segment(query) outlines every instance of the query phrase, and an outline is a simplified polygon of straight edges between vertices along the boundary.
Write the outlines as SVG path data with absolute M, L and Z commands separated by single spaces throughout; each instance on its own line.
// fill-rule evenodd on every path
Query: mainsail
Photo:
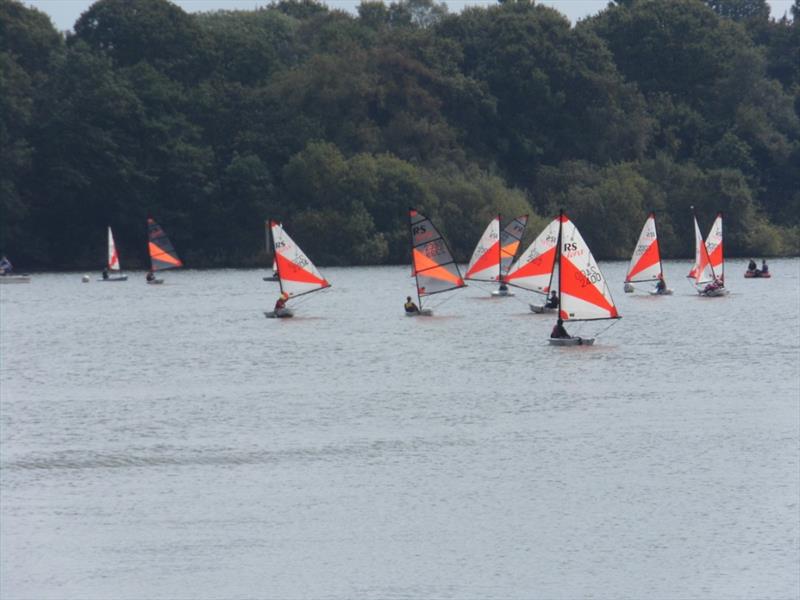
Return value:
M 291 298 L 314 292 L 328 287 L 332 284 L 323 278 L 315 266 L 287 234 L 280 223 L 276 221 L 270 221 L 270 225 L 277 270 L 281 291 L 286 293 Z
M 480 239 L 473 253 L 464 278 L 469 280 L 493 282 L 498 281 L 500 274 L 501 253 L 500 238 L 500 217 L 496 216 L 489 224 Z
M 557 246 L 559 229 L 559 219 L 555 218 L 539 235 L 514 264 L 504 278 L 505 282 L 518 287 L 546 295 L 553 288 L 552 277 L 556 261 Z
M 112 271 L 120 271 L 120 266 L 119 259 L 111 229 L 109 225 L 108 230 L 108 269 Z
M 505 277 L 514 261 L 520 248 L 521 240 L 524 234 L 528 219 L 528 215 L 521 215 L 509 222 L 500 234 L 500 278 Z
M 655 214 L 651 211 L 642 230 L 632 257 L 628 271 L 624 283 L 657 281 L 662 275 L 662 267 L 656 229 Z
M 588 247 L 575 225 L 562 212 L 560 216 L 559 255 L 559 314 L 561 319 L 573 321 L 584 320 L 615 319 L 619 317 L 606 281 Z
M 179 258 L 171 242 L 161 227 L 151 218 L 147 218 L 149 243 L 148 247 L 151 260 L 151 271 L 159 271 L 174 268 L 182 267 L 183 263 Z
M 699 273 L 707 266 L 707 252 L 697 220 L 696 216 L 693 212 L 693 217 L 695 236 L 695 259 L 692 267 L 690 271 L 687 275 L 687 278 L 691 279 L 695 279 Z
M 723 214 L 719 211 L 712 226 L 705 243 L 711 265 L 715 275 L 724 281 L 723 235 Z
M 418 296 L 421 306 L 421 297 L 448 291 L 465 286 L 457 265 L 454 260 L 451 252 L 444 239 L 429 219 L 414 209 L 409 209 L 412 251 L 412 269 L 416 278 Z

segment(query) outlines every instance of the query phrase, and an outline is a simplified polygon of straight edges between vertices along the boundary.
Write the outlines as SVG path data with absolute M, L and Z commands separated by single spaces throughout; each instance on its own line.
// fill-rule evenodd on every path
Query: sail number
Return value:
M 581 287 L 585 287 L 590 284 L 596 284 L 602 280 L 602 276 L 595 266 L 590 266 L 583 270 L 575 273 L 575 279 L 577 280 Z

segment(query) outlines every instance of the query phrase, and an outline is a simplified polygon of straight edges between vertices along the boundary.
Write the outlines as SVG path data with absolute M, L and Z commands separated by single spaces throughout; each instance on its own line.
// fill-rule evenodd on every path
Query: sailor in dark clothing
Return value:
M 156 279 L 153 271 L 151 270 L 147 272 L 146 279 L 147 282 L 151 282 L 155 280 Z
M 406 301 L 404 305 L 405 312 L 410 314 L 419 312 L 419 308 L 417 306 L 412 300 L 410 296 L 408 296 Z
M 557 291 L 553 290 L 547 300 L 545 304 L 545 308 L 558 308 L 558 298 Z
M 748 267 L 747 266 L 748 271 L 755 272 L 757 269 L 757 265 L 753 258 L 749 260 Z
M 551 333 L 551 337 L 556 339 L 561 338 L 565 338 L 569 339 L 571 337 L 567 332 L 563 325 L 563 320 L 559 318 Z
M 666 290 L 667 288 L 665 282 L 662 275 L 660 273 L 656 284 L 655 291 L 659 294 L 663 294 Z
M 109 279 L 109 275 L 108 270 L 107 268 L 104 268 L 102 272 L 102 279 L 106 280 Z

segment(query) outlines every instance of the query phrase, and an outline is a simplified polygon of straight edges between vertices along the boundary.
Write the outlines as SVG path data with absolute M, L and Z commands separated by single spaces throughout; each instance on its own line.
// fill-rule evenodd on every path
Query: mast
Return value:
M 279 284 L 279 288 L 281 292 L 282 296 L 284 292 L 283 286 L 283 282 L 280 273 L 280 261 L 277 260 L 277 252 L 275 246 L 275 238 L 272 234 L 272 226 L 279 224 L 275 221 L 270 219 L 269 222 L 269 239 L 271 243 L 273 255 L 275 257 L 274 262 Z
M 659 267 L 661 276 L 661 280 L 664 280 L 664 273 L 659 241 L 657 230 L 656 216 L 655 211 L 651 211 L 651 215 L 653 219 L 653 224 L 655 235 L 656 233 L 655 241 L 659 259 Z
M 558 279 L 558 314 L 557 319 L 561 318 L 562 274 L 563 270 L 561 267 L 561 259 L 562 251 L 561 247 L 562 241 L 563 217 L 563 207 L 559 211 L 559 229 L 557 245 L 558 250 L 556 256 L 557 256 L 559 272 Z M 554 257 L 554 269 L 556 260 Z M 551 274 L 551 283 L 552 281 L 552 272 Z
M 502 216 L 499 212 L 497 215 L 498 229 L 498 238 L 497 242 L 498 252 L 498 274 L 497 278 L 498 284 L 502 284 L 503 277 L 502 268 L 502 231 L 501 226 L 502 220 Z
M 718 216 L 720 223 L 720 243 L 721 273 L 721 280 L 724 285 L 724 248 L 723 225 L 723 212 L 719 210 Z

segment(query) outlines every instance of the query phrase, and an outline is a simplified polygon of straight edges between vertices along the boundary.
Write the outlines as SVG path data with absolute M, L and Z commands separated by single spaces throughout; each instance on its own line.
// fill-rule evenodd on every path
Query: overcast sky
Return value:
M 48 14 L 58 30 L 71 30 L 75 22 L 84 11 L 93 4 L 94 0 L 24 0 L 25 4 L 36 8 Z M 241 9 L 250 10 L 270 4 L 270 0 L 171 0 L 188 12 Z M 607 0 L 537 0 L 537 4 L 552 6 L 564 14 L 573 22 L 600 11 L 607 5 Z M 495 0 L 447 0 L 450 12 L 460 12 L 466 5 L 475 6 L 484 6 L 496 4 Z M 780 18 L 789 11 L 793 0 L 768 0 L 774 18 Z M 339 8 L 354 12 L 361 0 L 324 0 L 324 3 L 333 8 Z M 393 0 L 384 0 L 387 5 Z

